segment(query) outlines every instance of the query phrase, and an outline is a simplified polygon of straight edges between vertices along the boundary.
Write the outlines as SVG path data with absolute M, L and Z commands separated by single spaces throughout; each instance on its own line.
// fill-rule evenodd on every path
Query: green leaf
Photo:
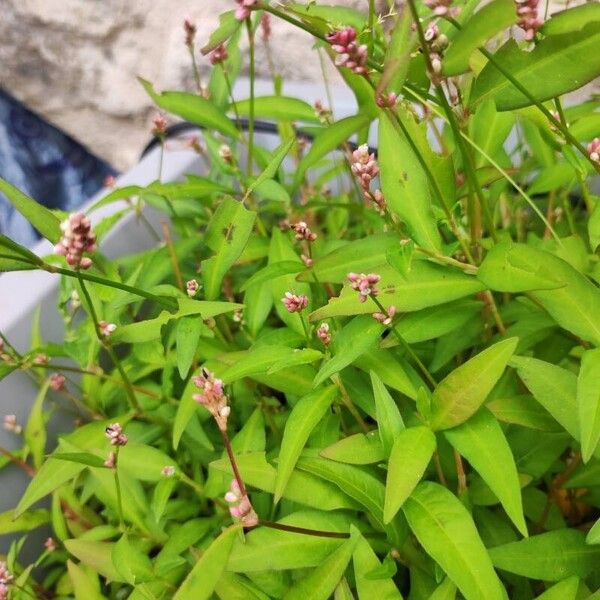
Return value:
M 127 583 L 122 575 L 118 572 L 113 563 L 112 558 L 112 551 L 115 544 L 96 541 L 81 539 L 64 540 L 64 544 L 69 553 L 79 560 L 82 563 L 95 571 L 102 576 L 107 578 L 111 581 L 121 583 Z
M 600 346 L 600 290 L 567 262 L 548 252 L 523 244 L 501 243 L 491 249 L 479 269 L 478 278 L 492 290 L 510 292 L 527 291 L 529 296 L 537 303 L 541 305 L 560 326 L 581 338 Z
M 519 376 L 538 402 L 554 417 L 558 423 L 576 439 L 579 440 L 580 436 L 578 417 L 578 409 L 576 396 L 577 384 L 577 377 L 571 372 L 560 367 L 535 358 L 519 356 L 514 356 L 511 361 L 511 366 L 515 367 Z
M 296 278 L 300 281 L 314 281 L 315 275 L 319 282 L 341 283 L 346 281 L 348 272 L 367 273 L 386 262 L 386 254 L 389 249 L 398 247 L 398 239 L 397 234 L 385 233 L 371 235 L 348 243 L 314 260 L 313 267 Z
M 130 543 L 128 536 L 125 534 L 112 546 L 112 561 L 116 569 L 127 582 L 133 585 L 141 582 L 150 581 L 153 577 L 153 572 L 152 563 L 148 556 L 142 552 L 134 545 Z
M 75 600 L 105 600 L 105 598 L 100 592 L 98 579 L 90 574 L 89 571 L 72 562 L 71 560 L 67 560 L 67 568 L 70 581 L 73 589 Z
M 225 113 L 205 98 L 196 94 L 172 91 L 157 93 L 151 83 L 141 78 L 137 78 L 157 106 L 190 122 L 208 129 L 214 129 L 235 139 L 239 138 L 239 131 Z
M 142 481 L 155 482 L 159 481 L 163 478 L 162 471 L 165 466 L 173 466 L 178 468 L 173 458 L 155 447 L 130 441 L 127 445 L 121 448 L 119 455 L 119 468 L 136 479 Z
M 40 234 L 51 242 L 56 243 L 61 238 L 60 222 L 58 218 L 47 208 L 28 196 L 4 179 L 0 178 L 0 193 L 4 194 L 7 199 Z
M 176 330 L 177 367 L 181 378 L 185 379 L 193 363 L 204 326 L 201 316 L 189 315 L 178 320 Z
M 425 550 L 440 566 L 468 600 L 504 600 L 505 592 L 494 570 L 488 553 L 481 540 L 470 515 L 458 499 L 447 489 L 433 482 L 421 482 L 402 506 L 410 527 Z
M 207 44 L 201 49 L 202 54 L 206 55 L 210 52 L 233 36 L 242 25 L 242 22 L 235 17 L 235 10 L 231 10 L 220 14 L 219 17 L 219 27 L 215 30 L 212 33 Z
M 582 459 L 587 462 L 597 448 L 600 437 L 600 349 L 586 350 L 582 355 L 580 371 L 577 382 L 576 400 L 578 409 L 579 427 L 581 434 Z
M 451 444 L 461 455 L 465 457 L 499 499 L 506 512 L 521 534 L 527 538 L 528 534 L 524 516 L 519 479 L 513 455 L 509 445 L 500 426 L 492 414 L 486 408 L 482 408 L 468 420 L 457 427 L 444 431 L 445 436 Z
M 347 141 L 353 134 L 367 126 L 370 120 L 369 115 L 361 114 L 349 117 L 338 121 L 329 126 L 314 139 L 307 154 L 303 157 L 298 166 L 295 175 L 293 188 L 297 189 L 302 182 L 305 174 L 308 169 L 313 166 L 323 157 L 334 150 Z
M 383 330 L 384 326 L 369 315 L 360 315 L 351 320 L 339 333 L 335 334 L 333 344 L 334 356 L 329 360 L 324 362 L 316 376 L 313 385 L 317 386 L 350 364 L 368 350 L 374 348 Z
M 575 577 L 570 577 L 556 584 L 540 595 L 536 597 L 536 600 L 576 600 L 580 582 L 579 578 Z
M 302 535 L 292 532 L 262 527 L 249 532 L 243 541 L 236 540 L 227 565 L 227 571 L 242 572 L 249 572 L 317 567 L 338 548 L 344 543 L 344 539 Z M 347 533 L 350 526 L 349 516 L 339 513 L 327 513 L 320 510 L 295 512 L 279 520 L 278 523 L 333 532 Z
M 173 491 L 177 484 L 177 478 L 170 476 L 164 476 L 156 485 L 152 498 L 151 509 L 156 521 L 159 522 L 164 512 L 168 501 Z
M 259 96 L 254 99 L 254 113 L 257 118 L 270 119 L 278 121 L 297 121 L 314 122 L 319 123 L 319 119 L 316 114 L 315 109 L 308 103 L 298 98 L 282 96 Z M 246 100 L 236 101 L 235 106 L 240 115 L 250 115 L 250 99 Z
M 45 449 L 47 439 L 46 428 L 46 424 L 43 409 L 43 404 L 49 388 L 49 380 L 46 380 L 42 385 L 38 393 L 34 403 L 30 411 L 28 421 L 24 431 L 25 442 L 31 451 L 36 468 L 40 467 L 44 461 Z
M 249 196 L 253 190 L 268 180 L 271 180 L 276 174 L 281 164 L 289 152 L 296 141 L 295 136 L 286 141 L 282 142 L 279 147 L 274 150 L 269 162 L 261 174 L 248 186 L 245 197 Z
M 584 27 L 574 36 L 570 33 L 562 35 L 550 35 L 537 43 L 531 52 L 521 50 L 514 40 L 507 41 L 494 55 L 496 61 L 535 98 L 541 102 L 580 88 L 600 74 L 600 56 L 596 50 L 600 41 L 600 22 L 591 22 Z M 495 99 L 498 110 L 511 110 L 531 105 L 531 101 L 515 87 L 492 63 L 488 63 L 475 81 L 471 98 L 472 104 L 490 98 Z M 587 60 L 580 60 L 584 55 Z
M 292 353 L 282 357 L 269 367 L 266 374 L 269 375 L 290 367 L 312 363 L 323 358 L 323 353 L 317 350 L 309 348 L 304 348 L 300 349 L 293 349 Z
M 194 566 L 173 597 L 173 600 L 184 600 L 192 598 L 199 600 L 208 599 L 212 597 L 214 589 L 225 568 L 232 549 L 234 540 L 239 536 L 240 526 L 235 524 L 227 529 L 216 538 Z
M 587 545 L 585 541 L 585 534 L 575 529 L 558 529 L 522 540 L 491 548 L 489 553 L 495 566 L 502 570 L 533 579 L 538 579 L 548 581 L 557 581 L 574 575 L 583 579 L 596 569 L 600 558 L 600 547 Z
M 104 468 L 105 459 L 104 459 L 97 455 L 85 452 L 56 452 L 51 455 L 53 459 L 73 462 L 82 464 L 88 466 L 99 468 Z
M 294 470 L 283 492 L 283 497 L 292 501 L 311 507 L 326 511 L 341 509 L 356 509 L 356 503 L 338 489 L 334 483 L 327 482 L 298 470 Z M 274 494 L 277 471 L 266 461 L 264 452 L 252 452 L 237 457 L 238 467 L 247 486 L 253 487 Z M 221 459 L 210 463 L 210 466 L 222 472 L 233 474 L 229 459 Z
M 368 576 L 375 570 L 381 568 L 381 564 L 377 556 L 366 539 L 360 536 L 353 555 L 353 565 L 357 591 L 359 600 L 369 600 L 373 599 L 382 600 L 402 600 L 402 597 L 391 577 L 374 579 Z
M 456 596 L 456 587 L 450 578 L 446 577 L 444 580 L 435 590 L 430 596 L 428 600 L 455 600 Z
M 378 431 L 372 431 L 366 434 L 359 433 L 344 438 L 320 451 L 320 456 L 332 460 L 343 463 L 360 465 L 376 463 L 384 460 L 385 456 Z
M 202 264 L 206 298 L 212 301 L 219 296 L 222 279 L 243 251 L 250 237 L 256 216 L 256 212 L 248 211 L 241 202 L 230 198 L 225 198 L 215 212 L 207 228 L 205 235 L 205 243 L 215 252 L 215 256 L 203 261 Z
M 545 35 L 552 35 L 576 32 L 581 30 L 584 26 L 591 22 L 596 22 L 600 21 L 600 6 L 596 3 L 590 3 L 572 7 L 553 14 L 551 18 L 544 23 L 540 29 L 541 33 Z
M 485 289 L 485 285 L 476 278 L 457 270 L 451 269 L 423 260 L 415 260 L 409 273 L 404 278 L 389 265 L 373 270 L 382 276 L 378 287 L 383 291 L 378 298 L 386 309 L 393 304 L 399 312 L 411 312 L 442 304 L 474 294 Z M 357 292 L 348 285 L 345 285 L 340 295 L 329 300 L 328 304 L 311 313 L 310 320 L 314 321 L 335 316 L 341 316 L 361 314 L 373 314 L 375 305 L 371 302 L 360 303 Z
M 477 411 L 502 375 L 507 364 L 515 350 L 518 342 L 518 338 L 510 338 L 492 345 L 453 371 L 439 383 L 432 395 L 431 414 L 431 426 L 435 430 L 452 428 L 465 421 Z
M 425 172 L 408 143 L 396 130 L 389 118 L 382 112 L 379 122 L 379 160 L 381 185 L 389 210 L 405 222 L 412 237 L 418 244 L 429 250 L 436 251 L 441 250 L 441 241 L 431 204 L 429 184 Z
M 443 71 L 444 75 L 453 76 L 469 70 L 469 60 L 474 51 L 485 44 L 490 39 L 515 23 L 518 18 L 513 0 L 495 0 L 483 6 L 480 10 L 470 17 L 453 39 L 451 44 L 444 54 Z
M 415 426 L 397 433 L 389 459 L 386 484 L 384 511 L 384 520 L 386 524 L 391 521 L 422 478 L 436 448 L 436 438 L 429 428 L 422 426 Z
M 314 428 L 323 418 L 329 409 L 338 392 L 337 386 L 331 386 L 315 391 L 299 400 L 293 408 L 287 420 L 280 448 L 278 465 L 274 496 L 274 503 L 278 503 L 281 498 L 301 452 Z
M 351 559 L 359 538 L 358 530 L 353 527 L 351 529 L 351 537 L 338 548 L 334 552 L 306 577 L 302 579 L 289 590 L 284 597 L 284 600 L 304 600 L 309 597 L 312 600 L 328 600 L 333 593 L 337 585 L 341 579 Z
M 498 420 L 505 423 L 514 424 L 542 431 L 560 431 L 560 426 L 545 409 L 528 394 L 518 396 L 495 398 L 487 402 L 486 406 L 494 415 Z
M 370 376 L 374 394 L 376 413 L 376 418 L 378 425 L 378 429 L 385 456 L 389 457 L 396 438 L 405 428 L 404 423 L 399 410 L 394 400 L 377 374 L 371 370 Z
M 44 509 L 35 509 L 27 512 L 16 518 L 15 518 L 12 510 L 6 512 L 0 513 L 0 535 L 4 535 L 22 531 L 29 531 L 46 524 L 50 521 L 50 516 L 48 510 Z
M 384 60 L 384 70 L 381 78 L 378 84 L 378 91 L 385 92 L 386 89 L 398 92 L 402 89 L 407 77 L 411 55 L 416 42 L 416 34 L 411 30 L 412 17 L 407 6 L 404 6 L 398 13 Z
M 588 532 L 586 538 L 586 544 L 600 544 L 600 520 L 599 518 Z

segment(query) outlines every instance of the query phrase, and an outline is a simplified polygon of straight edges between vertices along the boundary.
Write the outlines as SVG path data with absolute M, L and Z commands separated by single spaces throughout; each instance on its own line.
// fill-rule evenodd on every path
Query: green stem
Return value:
M 437 383 L 424 364 L 410 346 L 404 339 L 392 321 L 390 327 L 400 343 L 419 368 L 433 390 L 437 385 Z M 371 298 L 381 312 L 389 318 L 390 316 L 387 311 L 376 296 L 370 295 Z
M 369 5 L 368 26 L 370 31 L 371 37 L 369 45 L 369 54 L 373 54 L 372 53 L 375 43 L 375 0 L 369 0 Z
M 115 460 L 114 473 L 116 490 L 118 511 L 121 529 L 123 530 L 125 529 L 123 512 L 122 501 L 122 496 L 119 475 L 118 471 L 119 467 L 119 453 L 121 447 L 117 446 L 115 452 Z
M 79 277 L 79 282 L 93 321 L 97 337 L 99 341 L 106 350 L 110 357 L 114 365 L 118 370 L 122 378 L 127 395 L 132 408 L 139 414 L 142 412 L 131 383 L 124 369 L 120 360 L 108 340 L 102 335 L 96 311 L 86 286 L 83 279 Z M 77 271 L 78 276 L 81 273 Z
M 248 149 L 247 174 L 250 178 L 253 169 L 254 139 L 255 102 L 255 34 L 250 17 L 246 21 L 249 44 L 249 59 L 250 63 L 249 68 L 250 90 L 249 120 L 248 131 Z

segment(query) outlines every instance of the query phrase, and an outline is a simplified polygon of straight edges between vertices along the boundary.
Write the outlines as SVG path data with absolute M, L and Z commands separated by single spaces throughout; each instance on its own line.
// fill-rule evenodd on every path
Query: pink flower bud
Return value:
M 226 61 L 229 56 L 226 48 L 223 43 L 221 44 L 211 52 L 209 56 L 209 59 L 212 65 L 220 64 Z
M 199 289 L 199 285 L 197 281 L 198 280 L 193 279 L 188 281 L 187 280 L 186 287 L 187 295 L 190 297 L 194 297 L 197 293 Z
M 331 343 L 330 326 L 326 323 L 321 323 L 317 331 L 317 336 L 326 347 Z
M 98 323 L 99 332 L 103 337 L 107 338 L 116 330 L 117 326 L 113 323 L 109 323 L 104 320 L 100 320 Z
M 64 387 L 66 379 L 62 374 L 58 373 L 53 373 L 50 377 L 50 386 L 52 390 L 57 391 L 61 391 Z
M 161 471 L 161 475 L 165 477 L 170 477 L 174 475 L 175 473 L 175 467 L 172 465 L 165 465 Z
M 44 545 L 45 549 L 49 552 L 54 552 L 58 547 L 55 541 L 52 537 L 48 537 Z
M 286 292 L 284 297 L 281 300 L 285 306 L 289 313 L 299 312 L 302 311 L 308 304 L 308 299 L 306 295 L 296 295 L 291 292 Z
M 588 154 L 591 160 L 595 162 L 600 163 L 600 138 L 595 137 L 587 146 Z
M 18 424 L 16 415 L 13 414 L 9 415 L 5 415 L 3 419 L 3 426 L 6 431 L 19 435 L 22 431 L 22 427 Z
M 116 453 L 112 451 L 110 451 L 108 456 L 106 460 L 104 462 L 104 466 L 110 469 L 114 469 L 116 465 Z
M 363 274 L 357 274 L 352 272 L 347 275 L 348 282 L 349 281 L 353 290 L 359 291 L 359 301 L 363 303 L 365 302 L 369 296 L 377 296 L 379 292 L 376 286 L 380 279 L 380 276 L 372 273 L 367 275 Z
M 331 44 L 332 50 L 338 54 L 335 61 L 335 65 L 351 69 L 355 74 L 363 74 L 367 71 L 366 67 L 368 62 L 368 47 L 365 45 L 357 46 L 356 41 L 357 34 L 355 29 L 351 27 L 346 27 L 344 29 L 332 32 L 327 35 L 327 41 Z
M 123 432 L 121 425 L 118 423 L 114 423 L 105 428 L 105 433 L 110 442 L 114 446 L 125 446 L 128 442 L 128 438 Z

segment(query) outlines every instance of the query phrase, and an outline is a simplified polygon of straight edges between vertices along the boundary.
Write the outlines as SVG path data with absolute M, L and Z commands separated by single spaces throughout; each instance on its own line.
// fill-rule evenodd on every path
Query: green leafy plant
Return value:
M 202 50 L 213 65 L 208 81 L 202 81 L 193 23 L 184 24 L 197 90 L 159 92 L 146 80 L 140 82 L 159 108 L 203 128 L 191 145 L 209 165 L 204 176 L 114 189 L 82 213 L 66 215 L 44 209 L 4 180 L 0 190 L 56 249 L 44 258 L 0 235 L 0 271 L 41 270 L 60 277 L 60 309 L 65 325 L 64 343 L 42 339 L 36 324 L 30 350 L 20 353 L 2 333 L 0 378 L 22 370 L 40 384 L 27 424 L 7 414 L 3 424 L 23 441 L 17 450 L 2 449 L 0 468 L 21 468 L 32 479 L 14 510 L 0 514 L 0 534 L 19 534 L 0 563 L 0 598 L 151 599 L 221 598 L 400 599 L 596 598 L 600 592 L 600 350 L 600 200 L 589 186 L 600 169 L 599 100 L 564 101 L 563 96 L 600 75 L 600 4 L 586 4 L 540 19 L 536 0 L 451 3 L 447 0 L 409 0 L 403 10 L 377 14 L 372 0 L 364 12 L 341 6 L 236 0 Z M 330 107 L 285 96 L 275 70 L 273 95 L 255 97 L 255 45 L 263 42 L 270 57 L 270 34 L 281 20 L 310 33 L 316 42 L 312 51 L 332 60 L 356 97 L 356 114 L 336 121 Z M 146 206 L 165 213 L 156 248 L 110 261 L 102 253 L 102 237 L 123 218 L 143 219 Z M 45 431 L 58 399 L 73 405 L 81 424 L 55 441 Z M 229 95 L 243 61 L 238 45 L 247 35 L 250 97 L 236 101 Z M 23 545 L 39 528 L 51 526 L 52 534 L 34 564 L 24 560 Z M 271 147 L 257 144 L 256 119 L 271 119 L 277 126 Z M 91 225 L 95 209 L 128 197 L 128 209 Z M 163 116 L 155 119 L 154 133 L 163 154 L 168 130 Z M 365 144 L 375 123 L 378 155 Z

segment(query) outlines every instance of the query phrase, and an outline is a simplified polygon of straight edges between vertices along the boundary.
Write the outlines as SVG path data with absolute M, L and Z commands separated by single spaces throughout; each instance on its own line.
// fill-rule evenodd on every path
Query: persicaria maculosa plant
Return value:
M 14 536 L 0 551 L 0 598 L 153 599 L 462 599 L 471 600 L 597 598 L 600 591 L 600 297 L 599 100 L 578 90 L 600 75 L 600 4 L 590 3 L 559 11 L 535 0 L 365 2 L 359 7 L 234 0 L 208 41 L 198 39 L 196 24 L 185 21 L 181 39 L 189 51 L 194 90 L 160 93 L 145 79 L 141 83 L 159 109 L 152 129 L 161 157 L 157 181 L 146 187 L 117 187 L 83 212 L 67 215 L 45 209 L 3 180 L 0 190 L 56 248 L 41 258 L 6 237 L 0 237 L 1 271 L 43 270 L 60 280 L 59 308 L 64 319 L 64 340 L 43 340 L 35 327 L 31 348 L 19 348 L 2 332 L 0 377 L 31 376 L 40 390 L 26 423 L 7 410 L 2 420 L 14 447 L 0 449 L 0 486 L 5 470 L 22 469 L 31 481 L 14 509 L 0 516 L 0 533 Z M 325 97 L 312 104 L 287 96 L 273 42 L 292 26 L 309 34 L 297 49 L 298 59 L 331 64 L 356 97 L 356 113 L 341 119 Z M 103 236 L 122 218 L 153 228 L 145 215 L 150 207 L 163 213 L 153 249 L 108 261 L 103 252 Z M 205 173 L 174 182 L 162 180 L 162 157 L 170 151 L 169 126 L 178 116 L 198 126 L 187 145 L 206 165 Z M 77 426 L 54 441 L 45 426 L 60 406 L 76 413 Z M 265 57 L 273 83 L 272 95 L 255 94 L 257 49 Z M 249 72 L 248 97 L 234 99 L 230 95 L 241 70 Z M 124 210 L 102 221 L 96 209 L 127 198 Z M 257 134 L 266 120 L 277 125 L 268 136 Z

